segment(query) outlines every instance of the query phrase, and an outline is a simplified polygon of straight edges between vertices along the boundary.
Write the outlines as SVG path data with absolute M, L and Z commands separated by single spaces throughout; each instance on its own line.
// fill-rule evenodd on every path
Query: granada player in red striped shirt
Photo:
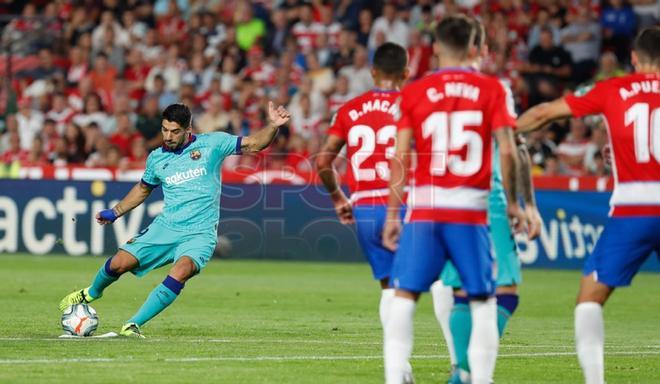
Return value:
M 606 118 L 612 154 L 612 165 L 615 184 L 610 202 L 611 208 L 610 217 L 591 255 L 585 264 L 575 311 L 575 332 L 577 352 L 586 383 L 604 384 L 604 325 L 602 307 L 616 287 L 628 286 L 639 269 L 653 251 L 660 255 L 660 28 L 654 27 L 643 30 L 636 39 L 631 59 L 636 73 L 599 82 L 585 93 L 578 92 L 548 103 L 541 104 L 529 110 L 518 119 L 518 127 L 523 132 L 537 129 L 556 119 L 572 116 L 579 117 L 600 113 Z
M 411 354 L 413 341 L 412 323 L 417 299 L 436 281 L 447 260 L 451 260 L 459 273 L 463 289 L 467 292 L 473 323 L 468 351 L 472 384 L 488 384 L 492 379 L 498 347 L 498 337 L 493 260 L 487 224 L 488 197 L 491 179 L 492 135 L 499 145 L 504 188 L 507 193 L 507 215 L 520 226 L 526 220 L 516 200 L 516 183 L 517 153 L 513 135 L 515 120 L 507 110 L 506 91 L 498 79 L 478 73 L 471 67 L 479 52 L 474 43 L 477 25 L 464 15 L 445 17 L 436 28 L 435 51 L 439 58 L 440 70 L 408 85 L 402 90 L 395 156 L 392 158 L 388 215 L 383 234 L 383 242 L 389 249 L 397 249 L 391 276 L 396 291 L 385 328 L 385 369 L 387 384 L 401 383 L 405 365 Z M 413 140 L 417 155 L 414 179 L 408 198 L 406 225 L 401 229 L 399 214 Z
M 371 266 L 374 278 L 380 281 L 382 292 L 380 304 L 380 317 L 382 325 L 386 324 L 389 303 L 395 292 L 388 286 L 394 253 L 382 245 L 381 234 L 386 215 L 386 206 L 388 193 L 389 169 L 389 160 L 394 150 L 396 127 L 395 117 L 398 113 L 397 99 L 401 96 L 399 90 L 408 75 L 406 49 L 394 43 L 385 43 L 378 48 L 374 55 L 372 74 L 376 88 L 346 102 L 335 115 L 325 143 L 316 161 L 318 173 L 333 201 L 337 215 L 343 224 L 356 224 L 358 239 L 362 249 Z M 346 181 L 351 193 L 350 201 L 341 189 L 332 164 L 337 155 L 345 145 L 349 165 L 346 176 Z M 405 382 L 412 382 L 411 366 L 406 362 L 405 373 Z

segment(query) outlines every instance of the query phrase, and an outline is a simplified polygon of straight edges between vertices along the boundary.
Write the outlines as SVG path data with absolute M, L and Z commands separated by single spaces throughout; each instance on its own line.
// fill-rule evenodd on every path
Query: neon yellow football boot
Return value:
M 75 291 L 64 297 L 61 301 L 59 305 L 59 310 L 63 311 L 70 306 L 76 304 L 88 304 L 97 299 L 93 297 L 89 294 L 89 287 L 81 290 Z
M 143 339 L 146 338 L 141 332 L 140 328 L 139 327 L 136 323 L 128 323 L 124 325 L 119 333 L 120 336 Z

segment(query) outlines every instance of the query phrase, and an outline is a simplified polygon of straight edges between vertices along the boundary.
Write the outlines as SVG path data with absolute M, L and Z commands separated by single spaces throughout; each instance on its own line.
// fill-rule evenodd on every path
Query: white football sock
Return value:
M 576 346 L 578 358 L 584 374 L 586 384 L 604 384 L 604 323 L 602 306 L 595 302 L 585 302 L 577 305 L 575 309 L 575 332 Z
M 496 300 L 494 297 L 484 301 L 471 300 L 470 305 L 472 321 L 472 328 L 470 336 L 470 341 L 468 349 L 468 359 L 471 371 L 471 384 L 489 384 L 492 379 L 495 367 L 499 342 L 499 337 L 497 325 L 497 309 Z
M 443 284 L 440 279 L 431 285 L 430 290 L 433 301 L 434 312 L 446 342 L 450 358 L 451 365 L 454 366 L 457 364 L 455 351 L 450 326 L 450 316 L 454 303 L 453 288 Z
M 385 376 L 387 384 L 401 384 L 408 369 L 408 361 L 411 355 L 413 346 L 413 321 L 416 304 L 413 300 L 396 296 L 391 299 L 389 307 L 389 312 L 385 327 L 384 338 L 384 348 Z
M 380 319 L 383 329 L 385 329 L 385 324 L 386 324 L 389 312 L 389 306 L 393 297 L 394 297 L 395 289 L 391 288 L 386 289 L 382 289 L 381 297 L 379 307 L 379 311 Z

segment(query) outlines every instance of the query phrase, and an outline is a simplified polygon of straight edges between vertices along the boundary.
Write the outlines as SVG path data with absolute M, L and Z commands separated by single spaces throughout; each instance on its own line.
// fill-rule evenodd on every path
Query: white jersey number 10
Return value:
M 648 163 L 651 159 L 651 155 L 654 157 L 656 162 L 660 163 L 660 108 L 656 108 L 652 112 L 648 103 L 635 103 L 625 112 L 625 126 L 633 124 L 635 148 L 635 156 L 638 163 Z

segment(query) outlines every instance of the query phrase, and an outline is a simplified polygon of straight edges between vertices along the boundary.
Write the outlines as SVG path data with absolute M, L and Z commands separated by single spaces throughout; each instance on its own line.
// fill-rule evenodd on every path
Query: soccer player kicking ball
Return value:
M 602 307 L 616 287 L 628 286 L 643 263 L 655 251 L 660 254 L 660 28 L 654 27 L 641 31 L 635 40 L 631 61 L 637 73 L 598 82 L 585 93 L 575 93 L 548 103 L 541 104 L 530 109 L 519 118 L 518 125 L 521 131 L 533 131 L 556 119 L 572 116 L 579 117 L 595 114 L 603 114 L 606 119 L 610 141 L 615 185 L 610 203 L 612 207 L 608 221 L 592 253 L 585 263 L 575 310 L 575 335 L 578 358 L 587 384 L 604 384 L 604 324 Z
M 517 248 L 506 212 L 507 201 L 502 179 L 498 146 L 494 143 L 492 158 L 492 173 L 491 188 L 488 198 L 488 223 L 497 265 L 496 286 L 497 322 L 500 339 L 503 335 L 505 327 L 518 306 L 517 286 L 522 280 Z M 469 382 L 469 367 L 467 353 L 470 337 L 472 322 L 467 298 L 457 271 L 451 262 L 447 262 L 440 279 L 432 285 L 430 289 L 432 295 L 435 314 L 440 325 L 448 347 L 452 368 L 450 383 L 457 384 Z M 516 173 L 521 194 L 525 204 L 525 209 L 528 238 L 532 240 L 540 234 L 541 220 L 536 206 L 531 178 L 531 161 L 526 147 L 519 137 L 518 147 L 520 170 Z M 488 55 L 483 26 L 479 21 L 472 19 L 476 26 L 475 46 L 479 49 L 480 54 L 473 64 L 475 69 L 480 68 L 482 58 Z M 513 109 L 513 99 L 507 87 L 507 103 L 511 116 L 515 116 Z
M 155 187 L 162 186 L 164 197 L 164 209 L 151 224 L 121 247 L 115 255 L 107 260 L 98 272 L 89 287 L 73 292 L 62 299 L 59 306 L 63 310 L 73 304 L 92 302 L 102 297 L 103 291 L 123 274 L 129 271 L 138 276 L 143 276 L 152 270 L 168 264 L 174 264 L 163 282 L 153 290 L 137 313 L 121 328 L 120 335 L 143 338 L 140 327 L 161 312 L 175 300 L 183 288 L 186 281 L 201 271 L 211 257 L 216 244 L 221 190 L 221 164 L 227 156 L 261 151 L 271 143 L 279 127 L 289 120 L 290 114 L 282 107 L 276 107 L 269 102 L 267 127 L 249 136 L 242 137 L 220 132 L 201 135 L 192 135 L 192 117 L 189 108 L 182 104 L 169 105 L 162 113 L 162 132 L 164 145 L 150 153 L 142 179 L 115 207 L 101 211 L 96 216 L 97 222 L 102 225 L 109 224 L 144 202 Z
M 494 295 L 493 263 L 487 226 L 487 210 L 491 176 L 492 134 L 499 145 L 504 186 L 507 194 L 507 214 L 520 229 L 526 218 L 516 200 L 515 173 L 518 161 L 512 128 L 516 125 L 506 106 L 506 92 L 498 79 L 477 73 L 470 67 L 479 52 L 474 45 L 475 25 L 465 15 L 445 17 L 436 28 L 435 52 L 439 57 L 440 71 L 405 86 L 402 92 L 395 154 L 390 164 L 391 174 L 387 216 L 382 240 L 386 247 L 397 250 L 391 275 L 392 283 L 396 291 L 391 303 L 384 334 L 386 383 L 401 384 L 413 344 L 413 319 L 417 298 L 436 281 L 448 258 L 456 267 L 469 300 L 473 323 L 468 352 L 473 384 L 485 384 L 490 382 L 494 371 L 498 346 L 497 311 Z M 400 210 L 413 139 L 418 158 L 409 198 L 405 226 L 401 229 Z
M 382 245 L 381 235 L 385 220 L 389 178 L 390 174 L 388 161 L 394 150 L 396 131 L 395 116 L 398 112 L 397 100 L 400 95 L 400 87 L 407 77 L 407 51 L 402 47 L 393 43 L 385 43 L 378 48 L 374 55 L 372 74 L 376 88 L 352 99 L 342 106 L 335 115 L 324 145 L 316 160 L 316 167 L 319 175 L 330 195 L 340 222 L 344 224 L 356 224 L 357 234 L 360 245 L 370 264 L 374 279 L 379 280 L 382 289 L 379 312 L 381 323 L 384 328 L 387 321 L 388 306 L 394 295 L 394 289 L 390 288 L 389 281 L 394 253 Z M 341 189 L 333 167 L 333 162 L 345 144 L 349 168 L 346 176 L 351 195 L 350 201 Z M 413 382 L 411 368 L 407 368 L 405 382 Z

